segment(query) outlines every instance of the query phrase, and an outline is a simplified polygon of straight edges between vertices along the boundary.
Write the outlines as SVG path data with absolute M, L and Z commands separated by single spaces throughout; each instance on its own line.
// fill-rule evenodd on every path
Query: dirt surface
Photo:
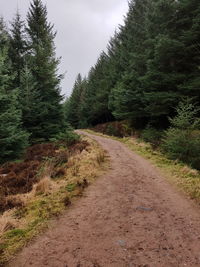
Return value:
M 166 181 L 150 163 L 127 149 L 124 145 L 116 141 L 97 136 L 87 134 L 97 141 L 110 154 L 111 166 L 109 171 L 86 190 L 84 197 L 78 201 L 60 218 L 53 222 L 49 230 L 25 248 L 9 266 L 22 267 L 34 266 L 41 267 L 45 266 L 52 267 L 155 267 L 200 266 L 200 210 L 188 199 L 180 194 L 170 185 Z

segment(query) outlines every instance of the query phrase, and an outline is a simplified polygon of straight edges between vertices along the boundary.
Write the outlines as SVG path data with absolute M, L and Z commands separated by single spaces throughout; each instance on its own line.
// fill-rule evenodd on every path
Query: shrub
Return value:
M 156 128 L 150 127 L 146 127 L 148 128 L 144 129 L 141 136 L 144 141 L 148 142 L 154 147 L 158 147 L 160 144 L 163 133 L 163 131 L 155 129 Z
M 67 127 L 65 130 L 57 135 L 55 135 L 57 136 L 53 139 L 50 140 L 54 142 L 59 141 L 66 144 L 68 146 L 70 146 L 76 143 L 80 140 L 80 136 L 74 132 L 72 128 L 71 127 Z
M 112 136 L 118 136 L 119 134 L 116 128 L 111 124 L 107 126 L 106 130 L 106 134 Z
M 183 162 L 188 164 L 192 167 L 197 168 L 195 169 L 200 169 L 200 133 L 199 129 L 200 121 L 198 117 L 197 117 L 199 110 L 195 105 L 191 103 L 191 100 L 186 100 L 188 101 L 180 103 L 176 110 L 178 114 L 174 118 L 170 120 L 172 126 L 165 132 L 165 136 L 163 140 L 162 148 L 168 155 L 172 159 L 177 159 Z

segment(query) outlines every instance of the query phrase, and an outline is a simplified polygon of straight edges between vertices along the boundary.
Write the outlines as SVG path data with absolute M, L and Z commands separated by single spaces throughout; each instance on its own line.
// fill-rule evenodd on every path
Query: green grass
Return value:
M 188 166 L 178 161 L 168 159 L 167 156 L 162 153 L 158 150 L 153 150 L 150 144 L 135 138 L 129 137 L 121 138 L 110 136 L 104 135 L 100 133 L 94 132 L 90 130 L 86 130 L 87 132 L 95 135 L 102 136 L 116 140 L 124 144 L 131 150 L 148 160 L 155 166 L 159 168 L 160 171 L 167 180 L 171 183 L 176 185 L 181 191 L 185 193 L 193 199 L 200 200 L 200 172 L 191 168 Z
M 75 190 L 76 186 L 76 184 L 70 184 L 66 186 L 66 190 L 69 192 L 73 192 Z
M 16 211 L 15 216 L 20 219 L 24 218 L 23 219 L 29 223 L 22 229 L 16 229 L 8 231 L 1 237 L 0 246 L 0 265 L 8 261 L 11 257 L 13 255 L 21 249 L 24 245 L 45 228 L 47 227 L 49 219 L 60 214 L 65 208 L 63 200 L 67 194 L 66 189 L 63 193 L 64 189 L 59 191 L 47 197 L 45 196 L 40 196 L 39 199 L 32 201 L 26 208 L 20 209 Z M 73 197 L 73 195 L 69 195 L 69 197 Z

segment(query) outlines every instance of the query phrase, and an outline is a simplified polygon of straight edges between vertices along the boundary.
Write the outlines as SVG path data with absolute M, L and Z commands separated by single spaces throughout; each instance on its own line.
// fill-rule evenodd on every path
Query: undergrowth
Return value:
M 47 227 L 50 219 L 60 214 L 78 197 L 82 196 L 83 190 L 98 177 L 105 168 L 107 160 L 106 154 L 97 143 L 88 138 L 84 137 L 83 141 L 88 142 L 88 146 L 85 149 L 69 158 L 69 160 L 61 166 L 67 170 L 64 176 L 54 178 L 46 177 L 37 184 L 36 184 L 31 192 L 23 195 L 27 200 L 25 205 L 19 208 L 15 208 L 4 212 L 0 217 L 0 266 L 4 264 L 8 261 L 24 246 L 35 236 L 39 234 L 43 229 Z

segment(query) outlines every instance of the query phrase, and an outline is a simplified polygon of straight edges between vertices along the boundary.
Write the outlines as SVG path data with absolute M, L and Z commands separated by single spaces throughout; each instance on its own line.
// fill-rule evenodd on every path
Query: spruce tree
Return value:
M 20 15 L 18 11 L 17 12 L 11 24 L 11 31 L 9 52 L 9 56 L 11 60 L 12 64 L 12 70 L 15 74 L 15 78 L 13 82 L 13 87 L 20 87 L 20 79 L 21 73 L 24 67 L 26 50 L 27 50 L 26 43 L 25 32 L 25 28 L 24 21 L 22 20 Z
M 40 98 L 39 92 L 37 90 L 37 83 L 34 78 L 33 75 L 30 70 L 27 63 L 25 63 L 25 65 L 20 75 L 20 82 L 19 99 L 22 112 L 22 114 L 23 126 L 28 130 L 30 134 L 30 138 L 33 139 L 32 134 L 33 132 L 33 134 L 37 131 L 38 127 L 38 121 L 40 118 L 40 112 L 42 108 L 42 102 Z
M 86 108 L 88 109 L 87 116 L 88 123 L 94 125 L 98 123 L 101 123 L 109 121 L 113 119 L 112 115 L 109 109 L 108 108 L 108 103 L 112 80 L 110 79 L 109 64 L 109 59 L 108 55 L 104 52 L 102 52 L 99 57 L 96 64 L 89 74 L 86 89 L 87 87 L 86 94 L 86 98 L 84 101 L 85 110 Z
M 181 51 L 181 59 L 179 62 L 179 72 L 184 74 L 182 81 L 178 86 L 178 88 L 183 96 L 195 97 L 200 105 L 200 89 L 199 91 L 200 85 L 200 2 L 197 0 L 186 0 L 182 1 L 177 1 L 176 6 L 177 6 L 176 11 L 177 9 L 176 16 L 176 28 L 179 29 L 178 37 L 179 41 L 183 44 L 183 48 Z
M 5 54 L 3 58 L 4 63 L 4 67 L 2 69 L 2 73 L 6 75 L 11 77 L 11 78 L 7 80 L 7 85 L 6 83 L 7 89 L 11 91 L 13 88 L 13 82 L 15 77 L 15 73 L 13 72 L 10 59 L 8 53 L 10 46 L 10 36 L 5 22 L 4 21 L 3 17 L 0 17 L 0 49 L 1 53 Z
M 85 79 L 82 78 L 81 74 L 78 74 L 78 75 L 75 82 L 72 93 L 69 99 L 66 100 L 65 105 L 65 112 L 67 119 L 67 120 L 73 127 L 78 128 L 80 124 L 81 120 L 81 115 L 82 117 L 81 110 L 81 106 L 83 99 L 82 99 L 85 88 Z
M 30 62 L 29 67 L 37 86 L 36 89 L 40 102 L 32 115 L 33 118 L 36 112 L 38 115 L 33 128 L 32 125 L 27 125 L 27 130 L 31 126 L 32 138 L 35 139 L 49 140 L 48 139 L 54 136 L 62 130 L 63 122 L 63 114 L 61 102 L 62 98 L 60 94 L 60 83 L 61 77 L 57 73 L 59 61 L 56 57 L 55 52 L 55 47 L 54 42 L 55 34 L 53 30 L 53 26 L 47 20 L 47 8 L 43 5 L 41 0 L 33 0 L 30 7 L 27 17 L 28 25 L 26 29 L 28 36 L 28 45 L 30 52 Z
M 23 129 L 22 131 L 21 110 L 19 109 L 18 98 L 18 90 L 10 90 L 10 85 L 13 78 L 8 71 L 7 64 L 8 64 L 7 53 L 8 48 L 4 47 L 4 49 L 0 49 L 0 148 L 1 146 L 0 162 L 4 162 L 10 160 L 12 160 L 16 158 L 22 153 L 28 142 L 28 135 Z
M 109 106 L 111 108 L 114 115 L 117 119 L 122 119 L 139 120 L 140 124 L 145 118 L 146 114 L 144 110 L 143 97 L 143 89 L 141 85 L 141 77 L 145 74 L 146 70 L 145 60 L 146 40 L 146 30 L 145 25 L 146 13 L 148 6 L 148 0 L 134 0 L 129 3 L 129 11 L 126 17 L 125 21 L 125 25 L 120 29 L 121 31 L 119 35 L 119 44 L 117 51 L 118 57 L 118 61 L 116 61 L 116 66 L 120 64 L 120 77 L 117 82 L 115 86 L 112 88 L 110 97 Z
M 4 49 L 6 46 L 8 49 L 9 45 L 9 34 L 5 23 L 3 17 L 0 17 L 0 49 Z
M 179 68 L 181 60 L 181 54 L 184 48 L 182 43 L 178 39 L 177 35 L 179 31 L 176 27 L 176 3 L 172 0 L 166 1 L 162 0 L 156 1 L 155 0 L 151 2 L 150 8 L 147 10 L 146 19 L 147 36 L 146 37 L 148 46 L 146 50 L 146 62 L 147 70 L 143 78 L 143 83 L 145 110 L 151 123 L 164 127 L 167 123 L 167 116 L 174 112 L 173 109 L 180 97 L 177 85 L 183 81 L 184 73 L 179 72 Z

